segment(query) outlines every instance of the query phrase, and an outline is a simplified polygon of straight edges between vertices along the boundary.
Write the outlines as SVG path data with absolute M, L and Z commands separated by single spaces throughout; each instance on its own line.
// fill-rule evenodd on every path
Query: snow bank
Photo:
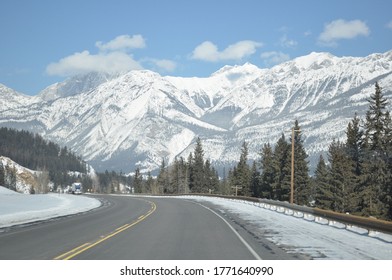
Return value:
M 35 195 L 21 194 L 0 186 L 0 228 L 5 227 L 48 219 L 63 216 L 74 214 L 90 210 L 100 206 L 102 204 L 96 199 L 83 196 L 78 196 L 67 194 L 37 194 Z
M 372 232 L 368 234 L 366 230 L 352 227 L 345 228 L 340 224 L 332 223 L 328 223 L 322 219 L 311 217 L 308 215 L 297 215 L 276 209 L 261 207 L 261 204 L 242 201 L 210 197 L 199 197 L 187 196 L 182 198 L 212 203 L 227 212 L 237 215 L 248 223 L 256 235 L 267 239 L 283 248 L 288 252 L 305 254 L 310 256 L 314 259 L 332 259 L 336 260 L 343 259 L 349 260 L 366 259 L 392 259 L 392 235 L 384 234 L 376 232 Z

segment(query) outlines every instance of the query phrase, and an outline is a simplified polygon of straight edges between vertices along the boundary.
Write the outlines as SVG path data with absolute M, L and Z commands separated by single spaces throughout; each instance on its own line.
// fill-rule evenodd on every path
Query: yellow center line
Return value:
M 126 224 L 116 229 L 116 231 L 120 230 L 125 227 L 129 225 L 130 224 Z
M 84 247 L 88 246 L 91 243 L 86 243 L 82 245 L 73 249 L 70 251 L 58 256 L 55 258 L 53 259 L 57 260 L 60 260 L 67 256 L 67 255 L 72 253 L 83 248 Z
M 71 259 L 85 251 L 93 247 L 126 230 L 139 223 L 145 219 L 150 215 L 156 210 L 156 205 L 154 202 L 148 201 L 151 205 L 151 209 L 144 215 L 140 216 L 137 220 L 132 223 L 128 224 L 126 224 L 118 228 L 113 232 L 105 236 L 103 236 L 98 240 L 94 242 L 89 242 L 75 248 L 65 253 L 54 258 L 56 260 L 67 260 Z

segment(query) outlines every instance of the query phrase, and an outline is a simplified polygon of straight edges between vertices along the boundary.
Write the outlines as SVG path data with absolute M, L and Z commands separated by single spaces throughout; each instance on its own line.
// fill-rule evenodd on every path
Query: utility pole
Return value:
M 292 130 L 292 134 L 291 153 L 291 185 L 290 200 L 290 204 L 293 204 L 294 202 L 294 133 L 296 132 L 300 132 L 300 129 L 295 130 L 293 126 Z

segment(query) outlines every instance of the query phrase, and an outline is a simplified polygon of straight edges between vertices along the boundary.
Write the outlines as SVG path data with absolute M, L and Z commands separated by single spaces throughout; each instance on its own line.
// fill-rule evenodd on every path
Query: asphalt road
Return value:
M 16 260 L 25 259 L 29 260 L 44 259 L 85 259 L 116 260 L 127 259 L 150 260 L 154 259 L 161 260 L 189 260 L 258 259 L 297 259 L 303 256 L 288 254 L 275 245 L 252 233 L 246 222 L 219 209 L 214 209 L 214 205 L 202 205 L 188 200 L 173 198 L 159 198 L 123 196 L 95 196 L 103 202 L 103 206 L 95 210 L 80 214 L 26 226 L 12 227 L 0 233 L 0 259 Z

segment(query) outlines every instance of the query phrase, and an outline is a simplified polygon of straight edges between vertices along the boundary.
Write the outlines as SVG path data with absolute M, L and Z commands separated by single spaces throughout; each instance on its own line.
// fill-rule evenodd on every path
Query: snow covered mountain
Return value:
M 241 143 L 245 140 L 249 143 L 250 159 L 257 159 L 262 146 L 266 142 L 275 143 L 283 132 L 288 136 L 295 119 L 299 120 L 305 140 L 305 146 L 310 156 L 311 164 L 321 153 L 326 151 L 332 139 L 344 137 L 344 131 L 355 112 L 363 117 L 368 105 L 366 99 L 374 90 L 374 84 L 377 80 L 387 97 L 392 101 L 392 50 L 383 54 L 373 54 L 366 57 L 337 57 L 327 53 L 313 53 L 276 66 L 270 69 L 261 69 L 249 63 L 237 66 L 226 66 L 206 78 L 188 78 L 163 76 L 147 70 L 139 70 L 116 76 L 96 73 L 71 78 L 63 82 L 50 86 L 35 97 L 26 96 L 0 85 L 0 125 L 33 131 L 70 148 L 80 154 L 98 170 L 113 169 L 128 172 L 139 166 L 142 171 L 157 170 L 163 157 L 171 162 L 177 156 L 187 157 L 193 149 L 196 138 L 201 137 L 206 157 L 217 165 L 229 165 L 239 160 Z

